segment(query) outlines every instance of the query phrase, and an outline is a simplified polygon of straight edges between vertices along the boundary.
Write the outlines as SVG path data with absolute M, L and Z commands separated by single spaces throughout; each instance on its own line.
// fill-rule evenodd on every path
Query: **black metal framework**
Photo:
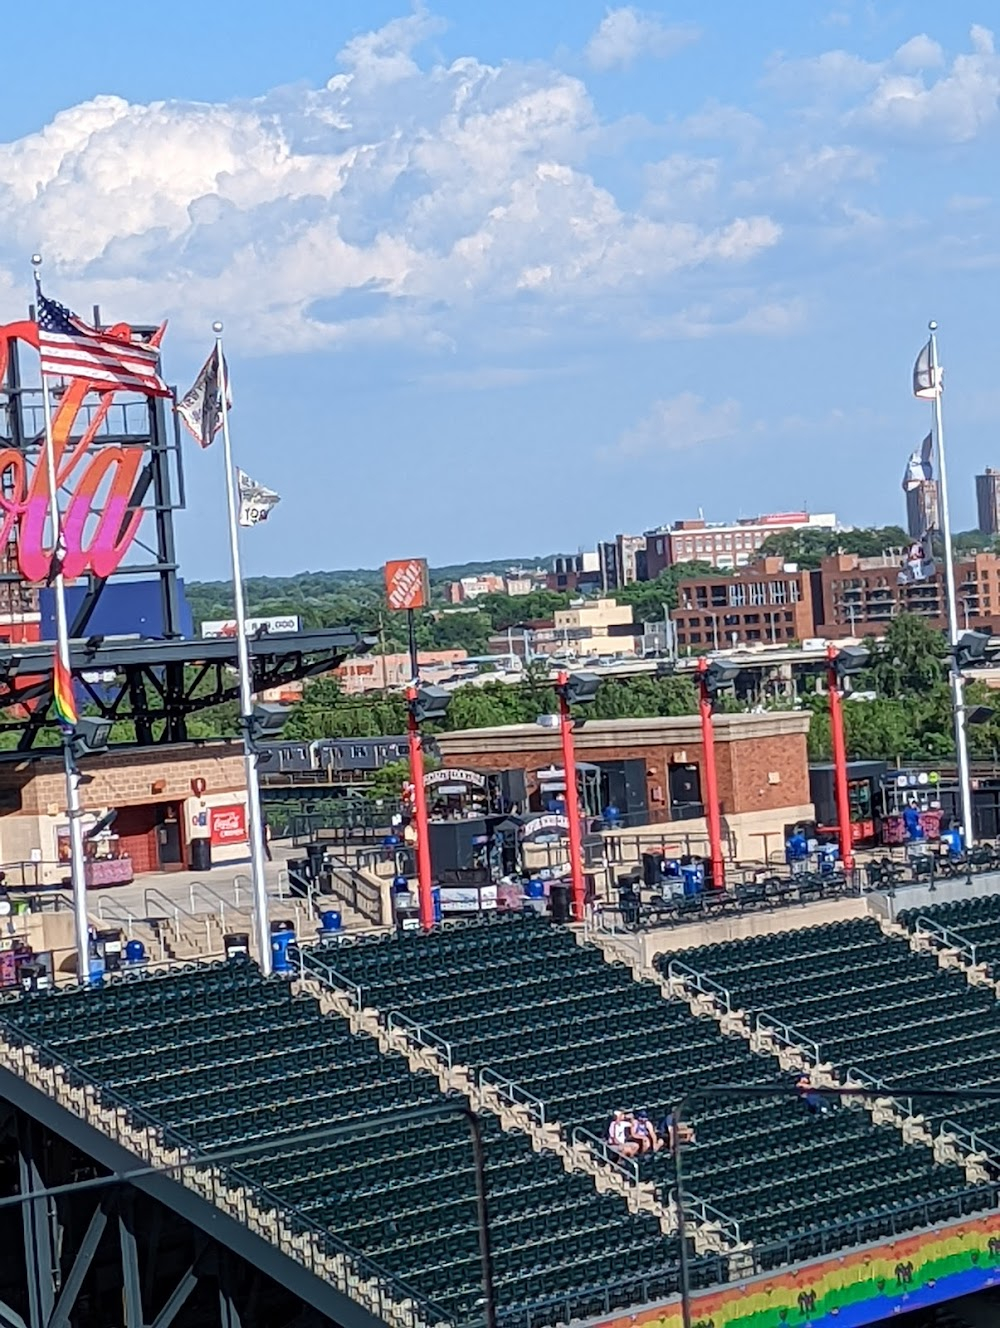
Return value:
M 237 652 L 235 639 L 123 641 L 95 637 L 71 643 L 71 668 L 85 690 L 93 709 L 103 718 L 135 724 L 135 746 L 176 743 L 188 740 L 187 718 L 201 710 L 238 699 Z M 371 650 L 376 640 L 348 629 L 334 628 L 301 633 L 257 636 L 249 643 L 255 693 L 336 669 L 347 655 Z M 48 645 L 0 649 L 0 730 L 20 730 L 19 752 L 34 749 L 45 728 L 52 691 L 53 653 Z

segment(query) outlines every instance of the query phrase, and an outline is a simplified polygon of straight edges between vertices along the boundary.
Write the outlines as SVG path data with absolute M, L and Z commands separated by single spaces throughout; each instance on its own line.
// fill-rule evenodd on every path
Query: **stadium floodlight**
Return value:
M 978 705 L 971 707 L 967 707 L 965 711 L 965 719 L 967 725 L 980 725 L 988 723 L 994 716 L 995 712 L 993 708 L 985 705 Z
M 858 645 L 847 645 L 838 650 L 829 660 L 829 666 L 840 683 L 849 676 L 863 672 L 868 666 L 870 659 L 870 652 L 866 647 Z
M 84 716 L 79 718 L 76 722 L 71 740 L 73 755 L 78 759 L 82 756 L 96 755 L 105 752 L 109 747 L 112 728 L 112 721 L 108 719 Z
M 582 672 L 566 674 L 565 681 L 560 682 L 558 690 L 568 706 L 592 703 L 595 699 L 601 683 L 601 679 L 593 673 Z
M 87 829 L 84 836 L 88 840 L 93 840 L 101 836 L 113 824 L 117 817 L 118 813 L 117 809 L 111 809 L 92 826 Z
M 711 661 L 704 670 L 699 670 L 699 679 L 708 697 L 714 699 L 719 692 L 732 686 L 741 670 L 738 664 L 716 659 Z
M 960 672 L 969 668 L 987 665 L 994 661 L 998 648 L 992 645 L 992 637 L 987 633 L 972 630 L 962 633 L 953 649 L 953 654 L 956 667 Z
M 413 718 L 418 725 L 443 721 L 447 713 L 451 700 L 451 693 L 443 687 L 432 685 L 428 685 L 415 688 L 409 702 Z

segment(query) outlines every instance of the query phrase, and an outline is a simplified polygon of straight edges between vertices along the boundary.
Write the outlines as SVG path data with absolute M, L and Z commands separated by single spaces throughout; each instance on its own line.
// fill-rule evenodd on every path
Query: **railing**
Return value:
M 382 895 L 381 888 L 365 878 L 359 870 L 328 849 L 324 857 L 331 863 L 331 880 L 334 895 L 345 903 L 354 911 L 376 925 L 384 923 Z
M 452 1045 L 443 1038 L 396 1010 L 390 1010 L 385 1018 L 386 1027 L 390 1031 L 400 1031 L 411 1042 L 434 1053 L 451 1069 L 454 1063 Z
M 332 989 L 342 991 L 350 997 L 357 1010 L 363 1010 L 363 988 L 342 974 L 318 954 L 315 949 L 294 944 L 289 946 L 289 956 L 292 961 L 298 963 L 300 976 L 313 976 Z
M 768 1036 L 775 1042 L 789 1050 L 806 1052 L 810 1057 L 814 1065 L 819 1065 L 822 1059 L 819 1045 L 812 1039 L 765 1011 L 755 1011 L 752 1016 L 754 1027 Z
M 968 1153 L 985 1155 L 994 1168 L 1000 1168 L 1000 1155 L 994 1145 L 987 1142 L 974 1130 L 970 1130 L 947 1118 L 940 1124 L 938 1133 L 953 1135 L 964 1147 Z
M 624 1157 L 613 1149 L 607 1141 L 600 1138 L 579 1125 L 572 1130 L 571 1139 L 572 1144 L 585 1147 L 602 1162 L 620 1171 L 631 1184 L 638 1184 L 638 1165 L 634 1158 Z
M 239 877 L 234 882 L 234 899 L 228 899 L 215 889 L 200 881 L 191 882 L 189 889 L 189 900 L 192 916 L 196 915 L 199 894 L 208 905 L 209 912 L 218 914 L 222 928 L 226 930 L 226 909 L 238 910 L 240 892 L 238 883 Z M 214 903 L 218 905 L 217 909 L 213 907 Z
M 733 1009 L 731 998 L 729 991 L 703 974 L 696 971 L 679 960 L 671 959 L 668 964 L 668 978 L 681 981 L 685 987 L 692 989 L 703 995 L 710 996 L 721 1003 L 727 1014 L 731 1014 Z
M 953 949 L 966 956 L 971 966 L 977 966 L 977 953 L 975 944 L 967 940 L 959 934 L 926 917 L 920 916 L 916 921 L 914 931 L 916 935 L 928 937 L 932 942 L 946 949 Z
M 707 1201 L 684 1191 L 684 1214 L 692 1216 L 699 1224 L 717 1226 L 724 1234 L 730 1246 L 742 1245 L 743 1241 L 739 1222 Z M 669 1196 L 670 1205 L 676 1208 L 677 1194 L 675 1189 Z
M 850 1083 L 855 1083 L 885 1099 L 899 1112 L 907 1118 L 911 1118 L 915 1115 L 912 1097 L 899 1098 L 880 1080 L 854 1066 L 850 1066 L 845 1073 L 845 1087 L 850 1087 Z
M 542 1127 L 546 1124 L 546 1111 L 544 1102 L 512 1080 L 487 1066 L 480 1068 L 477 1076 L 480 1087 L 491 1087 L 513 1106 L 526 1109 Z
M 49 1075 L 48 1094 L 58 1103 L 58 1071 L 74 1087 L 90 1088 L 103 1106 L 113 1108 L 114 1116 L 103 1116 L 99 1128 L 129 1152 L 136 1155 L 136 1135 L 152 1131 L 166 1148 L 175 1149 L 194 1175 L 210 1183 L 212 1205 L 231 1209 L 235 1191 L 239 1197 L 238 1217 L 246 1228 L 264 1233 L 258 1214 L 273 1210 L 282 1215 L 289 1232 L 271 1225 L 267 1236 L 281 1252 L 325 1282 L 335 1281 L 340 1290 L 352 1298 L 356 1295 L 358 1276 L 376 1283 L 380 1304 L 378 1316 L 388 1322 L 398 1319 L 401 1305 L 409 1300 L 417 1311 L 409 1321 L 414 1327 L 452 1323 L 447 1312 L 405 1282 L 350 1246 L 298 1208 L 253 1180 L 238 1168 L 217 1160 L 178 1130 L 112 1090 L 46 1046 L 12 1020 L 0 1016 L 0 1027 L 8 1033 L 8 1046 L 17 1053 L 16 1070 L 30 1083 L 28 1056 L 29 1051 Z M 340 1255 L 354 1268 L 331 1273 L 330 1258 Z

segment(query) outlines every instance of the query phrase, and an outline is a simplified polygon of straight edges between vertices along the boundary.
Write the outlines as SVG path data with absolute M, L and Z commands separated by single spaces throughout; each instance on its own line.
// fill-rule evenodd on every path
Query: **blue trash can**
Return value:
M 704 877 L 703 867 L 699 864 L 682 865 L 681 872 L 683 880 L 683 888 L 685 896 L 693 896 L 702 893 Z
M 146 961 L 145 947 L 142 941 L 133 939 L 126 942 L 124 949 L 124 960 L 127 965 L 137 965 Z
M 321 930 L 324 932 L 339 932 L 342 927 L 342 913 L 338 910 L 330 909 L 322 912 L 320 916 Z
M 527 882 L 525 890 L 526 897 L 529 899 L 543 899 L 545 896 L 545 884 L 543 880 L 537 879 L 532 879 Z
M 106 966 L 104 956 L 91 954 L 89 959 L 88 984 L 97 986 L 102 984 L 105 976 Z
M 275 973 L 286 973 L 292 971 L 292 967 L 288 952 L 289 945 L 295 940 L 295 931 L 283 930 L 272 933 L 271 941 L 272 955 L 272 968 Z
M 443 917 L 442 903 L 441 898 L 441 888 L 438 886 L 434 886 L 431 891 L 434 922 L 441 922 Z

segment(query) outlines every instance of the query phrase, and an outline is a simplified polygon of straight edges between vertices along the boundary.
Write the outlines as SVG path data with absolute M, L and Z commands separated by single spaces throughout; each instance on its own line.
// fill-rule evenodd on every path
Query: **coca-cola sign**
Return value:
M 137 535 L 145 511 L 131 503 L 146 450 L 140 446 L 94 445 L 104 428 L 116 392 L 98 389 L 87 380 L 72 378 L 56 401 L 52 419 L 53 449 L 58 485 L 65 496 L 62 505 L 62 527 L 65 549 L 62 568 L 66 579 L 77 579 L 90 573 L 102 579 L 114 575 Z M 41 453 L 32 465 L 23 451 L 12 447 L 0 449 L 0 549 L 15 543 L 19 570 L 27 582 L 42 582 L 50 575 L 53 551 L 46 539 L 49 500 L 45 464 Z M 38 349 L 38 328 L 34 322 L 22 321 L 0 327 L 0 384 L 5 380 L 11 346 L 18 341 Z M 96 391 L 97 403 L 91 403 L 78 437 L 73 435 L 86 397 Z
M 209 810 L 210 837 L 212 845 L 221 846 L 237 843 L 244 843 L 248 840 L 245 804 L 239 803 L 214 807 Z

